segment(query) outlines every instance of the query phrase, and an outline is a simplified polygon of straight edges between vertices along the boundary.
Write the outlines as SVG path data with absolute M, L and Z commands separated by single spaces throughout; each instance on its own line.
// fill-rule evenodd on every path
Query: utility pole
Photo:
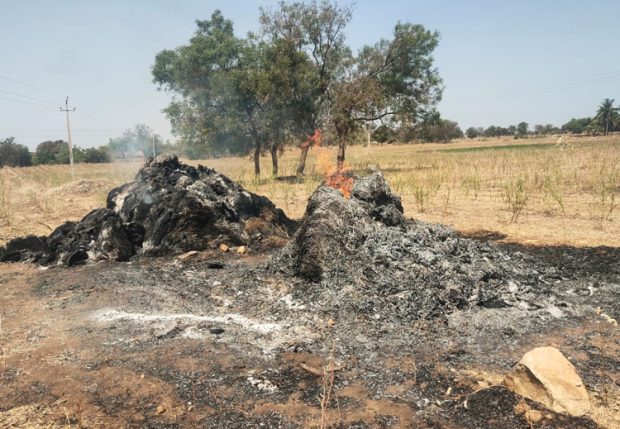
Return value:
M 74 159 L 73 156 L 73 148 L 72 144 L 70 127 L 69 112 L 75 112 L 76 108 L 69 109 L 68 101 L 69 97 L 67 95 L 65 104 L 65 108 L 64 110 L 61 106 L 60 111 L 66 112 L 66 118 L 68 138 L 69 159 L 72 172 L 73 172 Z
M 153 133 L 152 140 L 152 144 L 153 158 L 157 157 L 156 156 L 155 145 L 155 136 Z

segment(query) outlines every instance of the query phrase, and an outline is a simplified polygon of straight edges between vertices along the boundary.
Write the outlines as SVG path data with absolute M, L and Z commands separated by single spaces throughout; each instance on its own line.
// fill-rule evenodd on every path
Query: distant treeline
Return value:
M 614 106 L 614 99 L 604 99 L 593 117 L 574 118 L 559 127 L 549 124 L 536 124 L 531 130 L 528 123 L 524 122 L 506 127 L 492 125 L 486 128 L 480 127 L 470 127 L 464 133 L 457 123 L 443 118 L 436 112 L 424 118 L 417 125 L 406 125 L 390 123 L 379 124 L 374 127 L 359 128 L 351 132 L 350 144 L 366 144 L 369 138 L 373 141 L 381 143 L 438 142 L 448 143 L 452 140 L 467 137 L 471 139 L 484 137 L 489 138 L 511 136 L 517 139 L 537 135 L 550 135 L 567 133 L 577 135 L 606 135 L 611 132 L 620 131 L 620 108 Z M 132 128 L 128 129 L 120 136 L 110 139 L 107 145 L 85 149 L 74 147 L 74 163 L 109 163 L 113 158 L 123 160 L 130 156 L 142 158 L 157 155 L 164 152 L 174 152 L 192 159 L 209 158 L 231 155 L 247 155 L 251 148 L 239 143 L 233 136 L 218 137 L 229 141 L 223 141 L 218 145 L 199 146 L 187 143 L 182 139 L 176 144 L 165 142 L 147 126 L 143 124 L 137 124 Z M 69 164 L 69 156 L 68 143 L 62 140 L 46 141 L 39 144 L 32 154 L 25 145 L 16 143 L 13 136 L 0 141 L 0 166 L 22 166 L 56 164 Z M 327 130 L 322 136 L 322 145 L 337 144 L 336 137 Z
M 470 127 L 465 131 L 465 135 L 470 138 L 485 137 L 492 137 L 513 136 L 516 138 L 522 138 L 528 135 L 544 135 L 566 133 L 578 135 L 584 134 L 589 135 L 606 135 L 611 132 L 620 131 L 620 117 L 619 113 L 620 107 L 614 107 L 614 99 L 605 98 L 601 103 L 594 117 L 578 118 L 573 118 L 559 128 L 551 124 L 537 124 L 531 130 L 528 123 L 522 122 L 515 126 L 504 127 L 492 125 L 486 128 L 480 127 Z
M 182 147 L 174 147 L 168 143 L 163 143 L 160 137 L 153 133 L 147 125 L 137 124 L 132 128 L 125 131 L 121 136 L 110 139 L 108 144 L 93 148 L 83 149 L 77 146 L 73 147 L 74 163 L 108 163 L 114 158 L 122 160 L 130 156 L 144 157 L 155 156 L 165 151 L 173 151 Z M 16 142 L 13 136 L 0 141 L 0 167 L 7 166 L 23 166 L 61 164 L 70 164 L 68 142 L 61 140 L 48 140 L 37 145 L 35 152 L 31 153 L 27 147 Z
M 31 153 L 28 148 L 24 145 L 16 143 L 14 137 L 10 137 L 0 141 L 0 167 L 9 166 L 23 166 L 57 164 L 69 164 L 69 152 L 68 143 L 62 140 L 50 141 L 46 141 L 39 144 L 34 153 Z M 102 146 L 98 148 L 90 148 L 84 149 L 77 147 L 73 147 L 74 162 L 79 163 L 103 163 L 110 162 L 110 152 L 107 146 Z

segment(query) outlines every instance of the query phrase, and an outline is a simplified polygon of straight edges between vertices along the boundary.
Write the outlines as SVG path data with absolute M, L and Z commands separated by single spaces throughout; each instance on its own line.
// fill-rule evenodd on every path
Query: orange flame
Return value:
M 305 142 L 301 144 L 300 148 L 304 149 L 305 148 L 315 146 L 321 146 L 322 140 L 322 133 L 320 129 L 315 129 L 315 130 L 314 134 L 308 137 Z
M 325 177 L 325 183 L 329 186 L 333 188 L 338 189 L 342 193 L 345 198 L 350 199 L 354 181 L 354 179 L 350 170 L 344 170 Z
M 324 183 L 325 184 L 340 191 L 345 198 L 350 198 L 353 186 L 355 180 L 351 169 L 346 164 L 342 170 L 338 170 L 335 164 L 335 154 L 328 148 L 322 147 L 317 150 L 317 156 L 316 171 L 323 175 Z

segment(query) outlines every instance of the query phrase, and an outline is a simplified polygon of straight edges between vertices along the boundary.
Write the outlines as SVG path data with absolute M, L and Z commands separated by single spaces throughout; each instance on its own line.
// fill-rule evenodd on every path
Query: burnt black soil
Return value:
M 293 290 L 317 283 L 270 273 L 263 262 L 228 256 L 219 258 L 224 268 L 210 269 L 211 260 L 200 259 L 183 262 L 168 258 L 147 259 L 127 264 L 103 264 L 71 269 L 55 268 L 39 274 L 33 283 L 33 291 L 49 311 L 69 312 L 79 306 L 88 306 L 80 323 L 68 331 L 71 336 L 93 339 L 92 351 L 75 364 L 87 371 L 84 380 L 115 371 L 129 372 L 150 381 L 167 387 L 175 405 L 183 409 L 173 427 L 313 427 L 320 421 L 319 399 L 323 391 L 322 380 L 303 366 L 319 369 L 333 356 L 337 366 L 333 386 L 337 399 L 331 403 L 330 427 L 523 428 L 531 427 L 513 408 L 522 400 L 483 374 L 505 375 L 529 348 L 554 344 L 572 360 L 594 398 L 617 385 L 620 356 L 602 352 L 597 341 L 609 334 L 596 320 L 594 309 L 602 301 L 620 300 L 617 284 L 597 288 L 591 296 L 571 293 L 575 285 L 594 281 L 588 277 L 555 282 L 536 308 L 509 307 L 457 309 L 443 317 L 397 324 L 388 317 L 368 317 L 346 304 L 346 296 L 338 308 L 322 308 L 294 297 Z M 171 416 L 157 414 L 158 399 L 147 397 L 137 388 L 127 387 L 119 401 L 118 392 L 107 392 L 104 382 L 90 381 L 89 398 L 101 413 L 129 423 L 129 427 L 166 427 Z M 542 410 L 546 419 L 534 427 L 555 428 L 597 428 L 590 418 L 571 418 Z M 28 388 L 14 390 L 10 397 L 53 402 L 60 398 L 52 383 L 46 382 L 46 391 Z M 141 420 L 127 418 L 138 411 Z M 568 306 L 554 306 L 560 300 L 568 302 Z M 20 377 L 14 378 L 6 387 L 14 386 Z M 601 368 L 607 368 L 607 378 L 601 376 Z M 543 409 L 528 400 L 529 407 Z

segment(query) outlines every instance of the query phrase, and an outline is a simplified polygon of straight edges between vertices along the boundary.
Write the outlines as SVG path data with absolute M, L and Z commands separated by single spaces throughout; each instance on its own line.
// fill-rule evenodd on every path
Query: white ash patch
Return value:
M 288 308 L 292 310 L 305 310 L 307 306 L 298 301 L 293 299 L 292 294 L 288 294 L 286 295 L 281 297 L 280 299 L 287 307 Z
M 565 315 L 564 311 L 562 310 L 558 307 L 554 305 L 549 305 L 549 308 L 548 306 L 547 310 L 552 317 L 557 318 L 563 318 Z
M 248 383 L 259 390 L 270 393 L 275 393 L 279 388 L 271 382 L 271 381 L 267 379 L 257 378 L 253 376 L 249 376 L 247 379 Z
M 91 314 L 89 318 L 99 323 L 129 322 L 143 326 L 144 331 L 143 336 L 145 340 L 155 337 L 163 337 L 176 330 L 175 337 L 196 340 L 208 339 L 227 343 L 231 346 L 247 351 L 247 344 L 251 344 L 261 350 L 264 355 L 271 355 L 278 348 L 291 344 L 309 342 L 318 335 L 305 326 L 299 325 L 292 321 L 281 323 L 266 322 L 249 318 L 239 314 L 231 313 L 212 315 L 178 314 L 151 314 L 123 311 L 109 308 L 97 311 Z M 205 329 L 204 323 L 215 323 L 229 326 L 221 336 L 215 336 L 209 329 Z
M 91 318 L 99 322 L 111 322 L 119 320 L 127 320 L 142 324 L 146 324 L 166 322 L 172 322 L 176 323 L 181 322 L 191 323 L 212 322 L 212 323 L 235 324 L 245 329 L 263 334 L 267 334 L 277 332 L 282 330 L 282 325 L 275 323 L 266 323 L 247 318 L 243 315 L 231 313 L 220 315 L 171 314 L 158 314 L 132 313 L 111 309 L 103 309 L 92 314 Z
M 130 190 L 128 186 L 125 190 L 114 197 L 113 201 L 115 205 L 114 207 L 114 211 L 118 214 L 120 213 L 125 200 L 129 194 Z

